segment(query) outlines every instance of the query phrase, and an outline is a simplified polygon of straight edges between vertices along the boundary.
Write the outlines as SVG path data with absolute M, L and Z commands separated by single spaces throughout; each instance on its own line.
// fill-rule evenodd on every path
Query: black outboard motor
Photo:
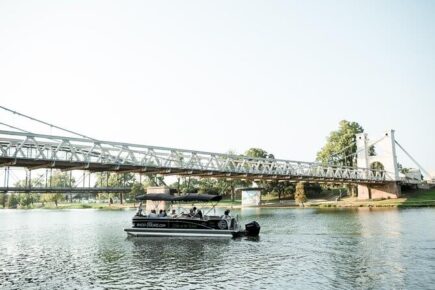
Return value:
M 260 231 L 260 225 L 255 221 L 253 221 L 245 225 L 245 232 L 246 236 L 258 236 Z

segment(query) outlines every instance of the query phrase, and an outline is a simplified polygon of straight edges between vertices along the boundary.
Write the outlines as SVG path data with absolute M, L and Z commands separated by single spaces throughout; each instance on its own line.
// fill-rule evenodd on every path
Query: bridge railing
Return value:
M 239 155 L 224 154 L 135 144 L 114 142 L 70 137 L 35 134 L 0 130 L 0 158 L 3 165 L 16 166 L 27 164 L 36 163 L 40 166 L 55 167 L 59 166 L 84 169 L 125 170 L 148 170 L 152 169 L 163 170 L 169 174 L 174 174 L 189 171 L 193 174 L 225 174 L 230 175 L 234 174 L 256 176 L 260 178 L 274 178 L 285 179 L 294 176 L 311 177 L 319 179 L 382 181 L 388 180 L 388 175 L 383 171 L 349 167 L 324 165 L 314 162 L 306 162 L 267 158 L 257 158 Z

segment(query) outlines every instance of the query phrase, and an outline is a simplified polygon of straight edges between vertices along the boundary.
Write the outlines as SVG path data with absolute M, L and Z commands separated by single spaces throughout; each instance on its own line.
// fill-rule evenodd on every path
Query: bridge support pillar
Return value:
M 358 199 L 360 200 L 373 199 L 390 198 L 394 199 L 400 197 L 401 192 L 401 188 L 399 184 L 396 182 L 389 182 L 385 184 L 375 185 L 358 185 Z
M 242 202 L 242 207 L 256 206 L 260 206 L 261 204 L 261 188 L 257 188 L 255 187 L 253 188 L 241 188 Z
M 151 210 L 156 210 L 158 214 L 159 209 L 160 210 L 168 210 L 170 205 L 165 202 L 167 201 L 155 201 L 147 200 L 146 203 L 146 209 L 147 213 L 151 212 Z M 154 187 L 149 187 L 146 189 L 146 193 L 149 194 L 170 194 L 170 188 L 165 186 L 158 186 Z

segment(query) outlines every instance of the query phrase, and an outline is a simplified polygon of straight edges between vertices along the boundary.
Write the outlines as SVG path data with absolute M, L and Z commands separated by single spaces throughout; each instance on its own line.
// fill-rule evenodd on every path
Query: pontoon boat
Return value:
M 254 221 L 245 225 L 245 229 L 242 229 L 238 221 L 238 217 L 229 216 L 228 211 L 222 216 L 207 214 L 213 210 L 216 205 L 223 197 L 218 195 L 198 194 L 189 194 L 182 196 L 175 196 L 168 194 L 145 194 L 137 198 L 141 203 L 132 221 L 132 227 L 124 230 L 131 236 L 163 236 L 194 237 L 227 237 L 250 236 L 259 236 L 260 227 L 258 223 Z M 142 205 L 142 201 L 151 201 L 158 205 L 163 201 L 169 203 L 173 206 L 178 205 L 179 211 L 174 214 L 167 214 L 167 216 L 157 216 L 154 212 L 150 214 L 143 213 Z M 212 207 L 204 215 L 200 210 L 196 212 L 180 210 L 180 205 L 193 202 L 206 203 L 211 203 Z

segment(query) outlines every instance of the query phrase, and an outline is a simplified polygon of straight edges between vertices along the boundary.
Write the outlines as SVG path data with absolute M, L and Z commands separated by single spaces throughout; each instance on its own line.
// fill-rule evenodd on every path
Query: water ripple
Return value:
M 172 289 L 289 289 L 410 288 L 430 288 L 435 282 L 435 209 L 371 212 L 354 210 L 346 211 L 323 211 L 296 209 L 263 209 L 261 210 L 240 212 L 243 221 L 258 220 L 262 226 L 261 238 L 254 240 L 241 239 L 233 240 L 170 238 L 127 238 L 122 229 L 130 224 L 131 211 L 111 212 L 86 210 L 68 211 L 0 211 L 0 280 L 2 289 L 54 289 L 58 288 L 79 289 Z

